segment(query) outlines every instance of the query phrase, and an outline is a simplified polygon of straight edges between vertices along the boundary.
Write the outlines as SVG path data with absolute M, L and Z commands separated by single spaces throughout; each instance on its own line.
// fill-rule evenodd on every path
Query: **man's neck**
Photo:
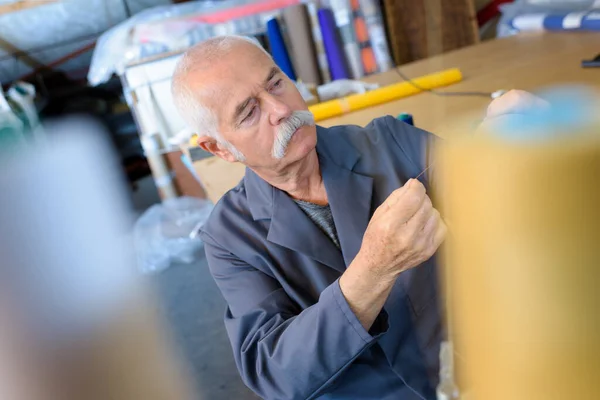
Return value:
M 260 177 L 273 186 L 285 192 L 294 199 L 300 200 L 323 205 L 328 204 L 328 200 L 320 169 L 318 157 L 315 149 L 308 155 L 296 163 L 290 165 L 284 170 L 274 174 L 266 173 L 260 173 L 263 171 L 255 171 Z

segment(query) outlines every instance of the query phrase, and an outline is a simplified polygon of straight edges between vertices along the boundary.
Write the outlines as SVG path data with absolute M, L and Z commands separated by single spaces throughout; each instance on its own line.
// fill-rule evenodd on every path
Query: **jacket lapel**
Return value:
M 267 239 L 274 243 L 306 255 L 341 272 L 345 271 L 345 267 L 339 250 L 328 236 L 314 223 L 310 219 L 287 194 L 279 190 L 274 190 L 273 214 Z
M 267 240 L 273 243 L 303 254 L 342 273 L 345 269 L 344 262 L 340 251 L 328 237 L 318 228 L 287 194 L 275 188 L 263 180 L 251 170 L 247 168 L 244 180 L 249 207 L 255 221 L 268 219 L 270 222 Z
M 361 247 L 363 235 L 368 225 L 371 215 L 371 207 L 373 183 L 373 178 L 359 174 L 334 163 L 327 156 L 323 155 L 320 158 L 323 177 L 336 229 L 339 239 L 345 264 L 349 265 L 355 257 Z

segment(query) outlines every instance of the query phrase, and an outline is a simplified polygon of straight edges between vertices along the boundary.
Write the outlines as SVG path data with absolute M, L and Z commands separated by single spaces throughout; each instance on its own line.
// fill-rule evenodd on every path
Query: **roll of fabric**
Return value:
M 392 68 L 393 64 L 386 36 L 382 13 L 376 1 L 374 0 L 358 0 L 359 2 L 360 8 L 364 16 L 368 34 L 370 39 L 376 61 L 380 72 L 384 72 Z
M 318 16 L 322 34 L 323 36 L 323 42 L 327 57 L 327 59 L 332 80 L 343 79 L 349 79 L 350 75 L 344 51 L 339 33 L 337 29 L 333 13 L 330 9 L 325 8 L 318 10 Z
M 320 103 L 309 107 L 314 116 L 316 121 L 322 120 L 391 101 L 419 93 L 424 89 L 433 89 L 449 85 L 458 82 L 462 80 L 462 72 L 456 68 L 443 71 L 413 79 L 414 84 L 407 82 L 402 82 L 366 92 L 362 94 L 356 94 L 341 98 Z
M 370 41 L 366 23 L 363 13 L 360 7 L 359 0 L 350 0 L 350 4 L 353 11 L 353 23 L 356 36 L 360 51 L 363 70 L 364 74 L 367 75 L 378 72 L 378 68 L 373 49 Z
M 581 30 L 600 31 L 600 9 L 568 13 L 548 14 L 538 13 L 521 15 L 509 21 L 509 25 L 513 28 L 519 31 L 538 31 L 545 30 L 552 31 L 575 30 Z
M 292 60 L 297 77 L 303 82 L 318 85 L 322 83 L 319 71 L 316 51 L 314 42 L 312 38 L 310 19 L 306 5 L 302 4 L 298 4 L 284 9 L 282 14 L 284 22 L 286 26 Z
M 309 2 L 307 5 L 310 18 L 313 38 L 314 43 L 317 54 L 317 59 L 322 80 L 322 83 L 327 83 L 331 81 L 331 77 L 327 60 L 327 56 L 324 48 L 322 35 L 317 12 L 318 8 L 316 2 Z
M 362 65 L 360 50 L 355 34 L 353 26 L 352 10 L 350 6 L 349 0 L 329 0 L 330 6 L 333 11 L 336 24 L 339 30 L 350 72 L 353 79 L 358 79 L 364 76 Z
M 272 18 L 267 23 L 267 33 L 269 40 L 269 46 L 271 50 L 274 61 L 279 67 L 292 81 L 296 81 L 296 77 L 281 31 L 277 18 Z

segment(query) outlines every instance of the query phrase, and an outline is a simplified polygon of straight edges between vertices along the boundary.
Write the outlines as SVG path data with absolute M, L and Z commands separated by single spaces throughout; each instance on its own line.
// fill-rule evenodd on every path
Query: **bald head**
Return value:
M 229 55 L 240 46 L 253 48 L 271 58 L 270 54 L 254 39 L 243 36 L 229 35 L 215 37 L 199 43 L 193 46 L 186 51 L 178 63 L 174 73 L 174 77 L 187 73 L 196 68 L 204 68 L 209 67 L 223 58 Z
M 203 76 L 201 72 L 216 68 L 229 57 L 236 55 L 241 48 L 248 52 L 271 58 L 270 54 L 265 50 L 253 39 L 242 36 L 229 35 L 212 38 L 195 45 L 186 51 L 177 64 L 172 79 L 172 94 L 175 105 L 182 117 L 189 126 L 196 131 L 206 133 L 220 140 L 215 113 L 205 99 L 211 96 L 215 82 L 207 82 L 197 78 Z

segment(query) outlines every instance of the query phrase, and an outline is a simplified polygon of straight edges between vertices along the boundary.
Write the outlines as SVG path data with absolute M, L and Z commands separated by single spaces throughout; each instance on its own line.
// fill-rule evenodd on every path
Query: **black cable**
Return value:
M 474 91 L 470 92 L 464 91 L 458 92 L 444 91 L 444 92 L 432 89 L 425 88 L 419 85 L 412 79 L 408 77 L 403 73 L 402 73 L 398 67 L 394 68 L 394 69 L 401 78 L 408 83 L 414 87 L 422 91 L 427 92 L 439 96 L 473 96 L 491 98 L 494 93 L 486 92 L 480 92 Z

